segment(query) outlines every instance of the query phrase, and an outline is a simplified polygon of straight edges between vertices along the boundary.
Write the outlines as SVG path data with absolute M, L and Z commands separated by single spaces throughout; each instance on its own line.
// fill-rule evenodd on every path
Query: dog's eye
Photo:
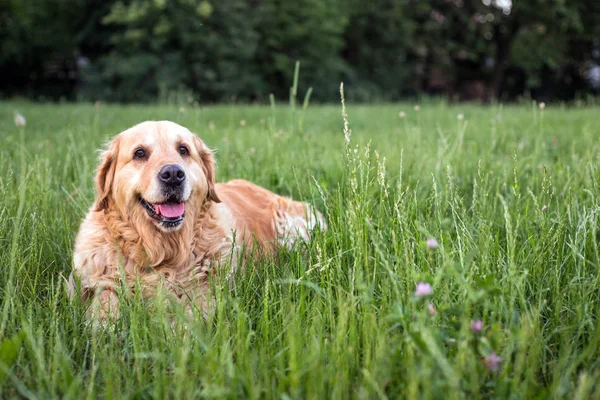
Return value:
M 135 150 L 133 159 L 142 159 L 146 157 L 146 153 L 143 149 L 139 148 Z
M 189 155 L 189 151 L 187 147 L 182 145 L 179 148 L 179 153 L 184 156 L 188 156 Z

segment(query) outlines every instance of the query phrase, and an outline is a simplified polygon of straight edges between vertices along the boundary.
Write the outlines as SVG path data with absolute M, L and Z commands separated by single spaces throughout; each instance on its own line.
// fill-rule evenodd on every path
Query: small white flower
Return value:
M 404 111 L 400 111 L 402 112 L 399 112 L 399 117 L 402 119 L 406 117 L 406 115 Z
M 21 114 L 17 112 L 15 112 L 14 115 L 14 121 L 15 125 L 19 128 L 21 128 L 25 127 L 26 123 L 26 121 L 25 117 Z
M 181 106 L 179 109 L 180 114 L 181 113 L 185 113 L 186 111 L 185 107 Z
M 240 122 L 240 126 L 242 126 L 242 127 L 246 125 L 246 122 L 243 118 Z
M 540 110 L 541 110 L 545 109 L 546 105 L 545 102 L 540 102 L 538 106 Z
M 273 137 L 278 138 L 284 136 L 285 132 L 283 129 L 281 129 L 273 135 L 275 136 Z
M 464 118 L 464 114 L 460 113 L 457 115 L 457 119 L 459 120 L 463 120 Z
M 420 106 L 419 105 L 415 105 L 414 107 L 414 111 L 418 112 L 420 110 Z
M 547 209 L 548 208 L 547 205 L 543 205 L 541 209 L 542 212 L 545 212 Z

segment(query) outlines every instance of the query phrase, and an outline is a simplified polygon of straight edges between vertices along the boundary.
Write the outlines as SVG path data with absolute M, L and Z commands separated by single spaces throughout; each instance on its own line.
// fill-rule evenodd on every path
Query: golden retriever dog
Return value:
M 223 267 L 236 268 L 239 249 L 259 245 L 264 254 L 273 254 L 279 245 L 289 246 L 298 240 L 308 240 L 312 229 L 323 229 L 327 226 L 322 215 L 309 205 L 280 196 L 245 180 L 235 180 L 222 184 L 215 183 L 215 164 L 212 151 L 196 136 L 184 127 L 169 121 L 146 121 L 115 136 L 101 156 L 101 162 L 95 178 L 97 197 L 81 226 L 75 242 L 74 255 L 74 273 L 69 280 L 69 294 L 81 293 L 84 299 L 93 298 L 92 314 L 103 319 L 118 316 L 117 289 L 123 285 L 132 289 L 140 288 L 145 298 L 155 296 L 159 286 L 163 286 L 171 297 L 199 307 L 205 312 L 210 307 L 209 278 Z

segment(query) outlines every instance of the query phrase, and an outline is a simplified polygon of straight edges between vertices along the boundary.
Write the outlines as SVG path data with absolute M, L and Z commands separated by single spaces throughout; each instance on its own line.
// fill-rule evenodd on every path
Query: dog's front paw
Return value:
M 118 320 L 120 316 L 119 307 L 119 301 L 117 295 L 111 289 L 104 289 L 95 293 L 92 299 L 92 302 L 88 310 L 88 321 L 94 325 L 98 324 L 103 325 Z

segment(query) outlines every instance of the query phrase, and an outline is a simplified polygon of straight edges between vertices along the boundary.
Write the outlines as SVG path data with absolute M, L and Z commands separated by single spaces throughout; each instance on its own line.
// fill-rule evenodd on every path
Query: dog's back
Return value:
M 226 183 L 216 184 L 216 190 L 218 195 L 231 214 L 237 240 L 242 240 L 245 245 L 251 246 L 256 239 L 265 250 L 272 250 L 281 245 L 288 247 L 293 245 L 300 238 L 308 241 L 310 232 L 315 228 L 323 229 L 327 226 L 321 213 L 308 204 L 278 195 L 246 180 L 238 179 Z

